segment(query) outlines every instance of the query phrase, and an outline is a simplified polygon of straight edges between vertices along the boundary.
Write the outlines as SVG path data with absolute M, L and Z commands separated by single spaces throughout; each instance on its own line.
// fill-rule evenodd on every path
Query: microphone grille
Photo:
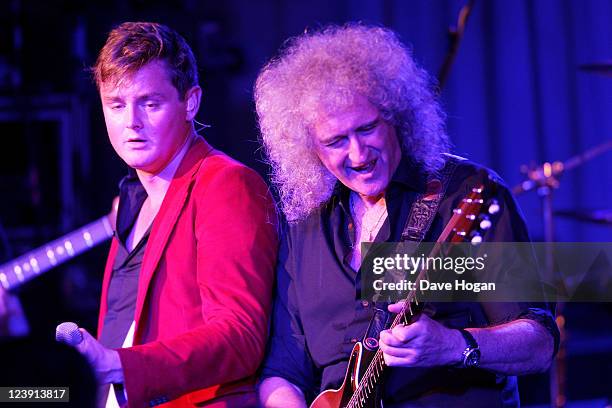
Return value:
M 81 333 L 77 324 L 72 322 L 65 322 L 58 325 L 56 329 L 56 340 L 72 346 L 75 346 L 82 342 L 83 338 Z

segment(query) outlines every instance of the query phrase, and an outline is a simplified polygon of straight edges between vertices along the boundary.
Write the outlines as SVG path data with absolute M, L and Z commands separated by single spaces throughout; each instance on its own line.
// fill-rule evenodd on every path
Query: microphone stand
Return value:
M 560 186 L 559 178 L 565 172 L 573 169 L 612 149 L 612 139 L 573 157 L 565 161 L 546 162 L 539 166 L 533 166 L 521 165 L 521 171 L 527 178 L 512 189 L 515 196 L 531 191 L 535 189 L 542 202 L 542 212 L 544 227 L 544 238 L 546 243 L 554 243 L 553 191 Z M 559 349 L 550 371 L 550 390 L 551 406 L 555 408 L 563 408 L 566 404 L 566 351 L 565 342 L 566 338 L 565 319 L 563 312 L 564 303 L 558 303 L 556 322 L 560 332 L 560 340 Z M 547 245 L 545 256 L 545 271 L 547 278 L 553 278 L 554 271 L 552 247 Z M 565 289 L 563 282 L 559 282 L 561 289 Z
M 450 41 L 449 48 L 444 61 L 437 75 L 438 85 L 437 90 L 439 94 L 445 85 L 458 52 L 460 43 L 463 37 L 467 22 L 475 3 L 475 0 L 469 0 L 460 10 L 457 21 L 457 25 L 455 28 L 451 27 L 448 31 Z

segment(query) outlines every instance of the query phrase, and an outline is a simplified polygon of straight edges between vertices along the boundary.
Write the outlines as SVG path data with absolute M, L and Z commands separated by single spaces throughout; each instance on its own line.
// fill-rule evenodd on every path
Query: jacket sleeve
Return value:
M 208 181 L 194 184 L 191 200 L 195 200 L 195 239 L 197 243 L 196 279 L 199 290 L 204 323 L 172 338 L 118 350 L 125 373 L 125 383 L 130 407 L 149 406 L 149 401 L 161 398 L 171 400 L 191 391 L 239 380 L 253 375 L 263 358 L 271 304 L 274 268 L 278 244 L 276 209 L 267 187 L 259 175 L 252 170 L 237 164 L 217 169 Z

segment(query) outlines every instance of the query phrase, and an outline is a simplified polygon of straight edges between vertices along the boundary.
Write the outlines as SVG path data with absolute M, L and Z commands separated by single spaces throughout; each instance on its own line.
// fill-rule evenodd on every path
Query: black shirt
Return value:
M 123 343 L 134 318 L 139 275 L 146 246 L 150 233 L 150 228 L 143 236 L 136 246 L 131 251 L 127 251 L 126 242 L 128 237 L 143 204 L 147 197 L 147 193 L 137 177 L 134 170 L 130 169 L 127 176 L 120 181 L 120 203 L 117 216 L 117 235 L 119 243 L 115 259 L 110 283 L 107 296 L 107 302 L 108 308 L 105 316 L 103 329 L 99 341 L 108 348 L 120 348 Z
M 323 389 L 337 388 L 342 384 L 349 356 L 354 344 L 362 338 L 373 312 L 372 304 L 361 300 L 359 284 L 361 280 L 360 273 L 349 266 L 352 241 L 352 223 L 349 205 L 349 189 L 339 184 L 328 203 L 312 213 L 303 221 L 286 226 L 282 239 L 277 270 L 277 283 L 271 339 L 262 377 L 279 376 L 298 386 L 309 401 Z M 444 367 L 429 368 L 391 368 L 385 383 L 385 401 L 388 405 L 403 401 L 410 401 L 428 406 L 437 406 L 449 403 L 454 406 L 518 406 L 518 393 L 515 377 L 500 376 L 478 369 L 463 370 Z M 449 182 L 447 191 L 424 241 L 435 241 L 452 215 L 452 210 L 471 189 L 485 178 L 493 178 L 499 185 L 500 214 L 496 226 L 483 237 L 485 241 L 529 241 L 527 229 L 513 198 L 495 174 L 470 162 L 461 161 Z M 539 321 L 558 342 L 558 332 L 551 311 L 540 305 L 513 303 L 455 303 L 427 303 L 424 312 L 448 327 L 481 327 L 498 324 L 522 317 Z M 425 192 L 426 176 L 414 162 L 404 156 L 386 191 L 388 217 L 375 240 L 394 242 L 400 241 L 402 232 L 412 205 L 419 193 Z

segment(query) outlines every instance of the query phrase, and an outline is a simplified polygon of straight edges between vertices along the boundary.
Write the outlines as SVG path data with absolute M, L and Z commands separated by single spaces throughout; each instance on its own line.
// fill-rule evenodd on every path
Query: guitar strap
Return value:
M 436 213 L 445 194 L 450 180 L 459 162 L 466 159 L 457 156 L 448 154 L 444 154 L 446 161 L 445 165 L 439 173 L 428 177 L 426 185 L 426 192 L 419 194 L 412 205 L 405 225 L 401 237 L 401 242 L 410 241 L 417 243 L 421 242 L 430 228 Z M 378 349 L 378 340 L 380 332 L 390 326 L 393 319 L 393 314 L 387 311 L 388 302 L 375 302 L 374 307 L 374 314 L 371 319 L 363 339 L 363 343 L 365 348 L 371 351 Z

